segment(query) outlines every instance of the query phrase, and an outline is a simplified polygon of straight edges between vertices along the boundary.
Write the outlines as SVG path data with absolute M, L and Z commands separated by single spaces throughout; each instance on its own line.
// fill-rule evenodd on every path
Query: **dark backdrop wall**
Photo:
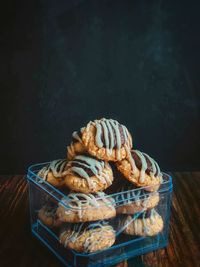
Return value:
M 135 147 L 149 154 L 159 162 L 163 170 L 199 170 L 200 162 L 200 90 L 200 43 L 199 20 L 200 5 L 199 1 L 173 1 L 89 0 L 62 0 L 58 1 L 48 0 L 20 1 L 7 1 L 1 8 L 0 71 L 1 75 L 0 84 L 1 93 L 0 108 L 1 124 L 0 173 L 24 173 L 29 164 L 65 157 L 66 151 L 66 146 L 70 141 L 71 133 L 90 120 L 103 117 L 111 117 L 124 123 L 133 134 Z

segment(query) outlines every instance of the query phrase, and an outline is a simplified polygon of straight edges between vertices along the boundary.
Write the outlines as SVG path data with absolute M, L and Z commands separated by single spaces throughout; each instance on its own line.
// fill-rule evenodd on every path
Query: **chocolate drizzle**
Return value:
M 117 148 L 117 137 L 116 132 L 113 126 L 111 124 L 111 127 L 112 131 L 108 131 L 109 147 L 110 150 L 112 148 L 111 145 L 111 134 L 113 134 L 113 140 L 114 144 L 113 148 L 115 149 Z M 126 136 L 125 137 L 124 132 L 122 127 L 119 123 L 117 126 L 119 131 L 121 141 L 121 145 L 124 145 L 125 144 Z M 102 125 L 101 124 L 102 131 L 101 136 L 101 140 L 103 144 L 103 147 L 106 148 L 107 148 L 105 138 L 105 133 Z M 107 127 L 108 127 L 108 125 L 107 121 L 105 122 Z
M 37 175 L 45 180 L 47 180 L 48 173 L 51 172 L 53 173 L 51 174 L 53 174 L 55 178 L 60 178 L 65 175 L 65 169 L 67 162 L 66 160 L 62 160 L 58 159 L 60 160 L 55 160 L 51 162 L 44 167 L 39 171 Z
M 90 189 L 92 189 L 96 186 L 95 182 L 89 177 L 95 176 L 98 180 L 104 184 L 109 185 L 112 183 L 112 178 L 113 180 L 111 168 L 108 163 L 105 162 L 85 155 L 78 155 L 80 156 L 76 156 L 73 160 L 68 163 L 67 168 L 67 174 L 74 174 L 79 177 L 87 180 L 88 185 Z M 106 172 L 105 169 L 106 167 L 107 171 L 109 167 L 110 168 L 110 172 Z
M 97 120 L 89 122 L 86 128 L 86 132 L 91 130 L 90 129 L 91 124 L 92 125 L 94 126 L 96 130 L 95 135 L 95 144 L 99 149 L 104 148 L 107 156 L 113 156 L 114 153 L 116 158 L 116 159 L 121 160 L 121 153 L 120 153 L 122 148 L 129 150 L 132 146 L 132 140 L 131 136 L 126 127 L 115 120 L 102 118 L 104 119 Z M 114 152 L 113 154 L 113 150 L 115 150 Z
M 81 220 L 83 214 L 87 208 L 92 209 L 93 206 L 93 208 L 97 208 L 101 207 L 101 205 L 109 207 L 109 209 L 114 210 L 114 206 L 115 202 L 113 198 L 109 197 L 103 192 L 98 192 L 95 194 L 91 194 L 75 193 L 71 193 L 66 197 L 68 198 L 63 198 L 59 205 L 64 206 L 66 214 L 76 212 Z
M 99 222 L 90 223 L 92 222 L 77 223 L 69 224 L 62 229 L 64 230 L 69 229 L 73 231 L 82 233 L 82 232 L 86 230 L 86 231 L 88 230 L 95 229 L 99 228 L 103 226 L 108 226 L 108 221 L 97 221 Z
M 143 219 L 150 218 L 152 214 L 152 211 L 151 210 L 147 210 L 147 211 L 140 213 L 138 217 L 137 215 L 137 219 Z
M 64 205 L 69 206 L 72 208 L 74 207 L 78 207 L 81 209 L 84 207 L 92 206 L 95 207 L 99 207 L 99 201 L 100 201 L 109 206 L 113 206 L 115 203 L 114 199 L 110 197 L 103 192 L 98 192 L 94 194 L 72 193 L 70 193 L 65 200 L 65 198 L 63 198 L 61 204 L 63 203 Z
M 84 250 L 87 252 L 93 251 L 93 248 L 99 244 L 99 243 L 103 242 L 108 233 L 112 232 L 114 237 L 114 235 L 115 231 L 114 231 L 113 227 L 106 222 L 104 221 L 97 221 L 99 222 L 90 223 L 86 223 L 72 224 L 68 226 L 62 230 L 60 236 L 60 240 L 64 239 L 62 243 L 63 243 L 64 247 L 67 247 L 68 243 L 71 242 L 75 242 L 88 231 L 89 231 L 88 235 L 85 240 L 83 237 L 84 243 L 83 242 Z M 93 239 L 95 233 L 99 233 L 99 237 L 96 241 L 94 240 Z M 114 241 L 112 242 L 111 240 L 111 246 Z
M 133 149 L 131 152 L 131 154 L 132 156 L 138 169 L 141 170 L 142 168 L 142 163 L 141 158 L 138 154 L 137 155 Z M 145 171 L 149 176 L 151 171 L 152 172 L 153 172 L 152 163 L 149 159 L 144 153 L 143 155 L 145 158 L 147 165 L 147 169 Z M 158 170 L 156 167 L 156 171 L 155 176 L 158 174 Z
M 95 173 L 91 168 L 91 167 L 87 161 L 85 160 L 83 160 L 76 158 L 71 162 L 71 166 L 74 167 L 82 168 L 88 175 L 90 177 L 95 175 Z M 99 171 L 101 171 L 100 168 L 99 169 L 97 165 L 96 168 Z M 102 161 L 95 159 L 96 160 L 100 162 L 101 164 L 102 162 Z M 80 177 L 82 177 L 79 174 L 77 175 Z
M 141 170 L 145 171 L 148 175 L 152 176 L 159 176 L 161 175 L 159 166 L 158 165 L 151 157 L 144 153 L 137 150 L 131 150 L 131 155 L 137 168 L 141 171 Z

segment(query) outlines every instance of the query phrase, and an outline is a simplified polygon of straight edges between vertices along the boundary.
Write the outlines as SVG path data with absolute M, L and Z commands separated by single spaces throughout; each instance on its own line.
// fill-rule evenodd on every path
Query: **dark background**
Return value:
M 149 154 L 157 160 L 163 170 L 199 170 L 200 160 L 200 15 L 200 1 L 192 1 L 92 0 L 58 0 L 6 1 L 0 8 L 1 15 L 0 56 L 0 87 L 1 91 L 0 106 L 1 127 L 0 132 L 0 173 L 25 173 L 27 166 L 31 164 L 64 157 L 66 153 L 66 146 L 70 141 L 71 133 L 90 120 L 103 117 L 111 117 L 125 124 L 132 133 L 135 147 Z

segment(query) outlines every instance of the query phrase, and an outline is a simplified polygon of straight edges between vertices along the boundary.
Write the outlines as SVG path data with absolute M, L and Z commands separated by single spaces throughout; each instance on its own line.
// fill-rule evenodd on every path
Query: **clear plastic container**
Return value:
M 140 209 L 131 214 L 117 214 L 116 217 L 106 220 L 105 223 L 110 225 L 113 227 L 115 235 L 115 243 L 110 247 L 103 250 L 92 252 L 80 252 L 65 247 L 60 243 L 59 238 L 61 230 L 64 224 L 57 227 L 50 227 L 39 219 L 38 213 L 48 200 L 56 207 L 60 204 L 68 210 L 73 208 L 68 203 L 69 200 L 67 191 L 58 190 L 50 184 L 37 176 L 38 171 L 49 163 L 44 163 L 42 164 L 37 164 L 29 167 L 27 177 L 29 184 L 29 197 L 30 207 L 31 227 L 33 235 L 37 237 L 46 247 L 52 251 L 65 266 L 74 266 L 78 267 L 91 266 L 112 266 L 124 260 L 155 250 L 165 247 L 168 242 L 168 235 L 170 211 L 172 184 L 172 179 L 170 175 L 163 173 L 163 181 L 158 190 L 159 197 L 159 201 L 156 207 L 147 212 L 145 202 L 153 193 L 150 192 L 143 194 L 145 188 L 140 188 L 121 192 L 113 193 L 108 191 L 109 195 L 108 196 L 113 198 L 116 211 L 126 204 L 134 204 L 136 208 L 142 200 L 143 202 L 144 209 Z M 163 225 L 162 229 L 152 234 L 148 225 L 145 230 L 146 217 L 151 216 L 152 212 L 158 214 L 162 221 Z M 144 227 L 143 234 L 131 235 L 124 232 L 130 224 L 137 224 L 139 219 Z M 157 221 L 153 221 L 152 224 L 157 223 Z M 126 219 L 129 215 L 129 220 Z M 70 224 L 73 228 L 73 223 Z M 80 207 L 74 207 L 77 209 Z

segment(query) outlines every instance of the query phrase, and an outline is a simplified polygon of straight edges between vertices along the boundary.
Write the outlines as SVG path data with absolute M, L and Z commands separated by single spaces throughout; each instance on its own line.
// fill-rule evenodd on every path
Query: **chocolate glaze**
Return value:
M 61 161 L 62 162 L 58 162 L 57 165 L 57 172 L 60 172 L 61 168 L 63 162 Z M 65 167 L 67 163 L 67 162 L 66 160 Z
M 77 202 L 72 200 L 72 201 L 69 202 L 70 205 L 78 207 L 78 203 Z
M 78 196 L 78 201 L 79 199 L 80 203 L 84 204 L 82 203 L 87 202 L 84 197 Z M 78 205 L 77 201 L 71 200 L 70 199 L 69 204 L 73 206 L 78 206 Z M 95 195 L 94 194 L 94 196 L 95 196 Z
M 88 163 L 84 161 L 79 159 L 74 159 L 72 163 L 71 164 L 72 167 L 79 167 L 83 169 L 84 169 L 84 170 L 88 175 L 90 177 L 95 175 L 91 169 L 90 168 L 88 164 L 86 164 Z M 84 166 L 78 163 L 85 163 L 83 164 L 88 165 L 88 167 Z M 98 160 L 98 161 L 102 162 L 99 160 Z M 97 160 L 96 158 L 95 160 Z
M 124 145 L 125 143 L 125 138 L 123 130 L 121 125 L 118 126 L 118 127 L 120 134 L 121 141 L 121 145 Z M 117 140 L 115 130 L 114 130 L 112 125 L 111 125 L 114 137 L 114 149 L 118 148 L 117 147 Z M 101 139 L 104 145 L 103 147 L 106 148 L 104 133 L 102 125 L 101 126 L 102 130 Z M 109 143 L 111 143 L 111 136 L 110 131 L 108 131 Z
M 140 158 L 134 151 L 133 149 L 131 152 L 131 154 L 135 162 L 136 166 L 140 171 L 142 167 L 142 163 Z M 154 171 L 153 170 L 152 165 L 147 156 L 143 154 L 146 160 L 147 164 L 147 168 L 145 172 L 149 175 L 151 174 L 149 173 Z M 156 166 L 156 171 L 155 176 L 159 175 L 158 174 L 158 170 Z
M 145 218 L 145 219 L 150 217 L 151 215 L 151 210 L 149 210 L 145 211 L 145 212 L 140 214 L 137 218 L 138 219 L 140 219 Z
M 78 161 L 76 162 L 72 162 L 71 165 L 73 167 L 79 167 L 83 169 L 88 175 L 90 177 L 94 176 L 94 174 L 90 168 L 88 166 L 88 168 L 85 166 L 79 164 Z M 77 176 L 81 177 L 81 176 L 77 174 Z

